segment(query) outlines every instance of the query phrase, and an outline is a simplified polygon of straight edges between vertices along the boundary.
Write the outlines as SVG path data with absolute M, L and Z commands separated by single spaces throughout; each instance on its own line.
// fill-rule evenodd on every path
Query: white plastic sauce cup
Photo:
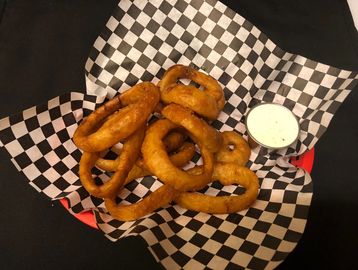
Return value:
M 282 105 L 274 103 L 262 103 L 251 108 L 246 116 L 245 122 L 249 137 L 249 143 L 252 149 L 259 145 L 269 149 L 282 149 L 287 147 L 294 143 L 298 139 L 300 127 L 296 117 L 289 109 Z

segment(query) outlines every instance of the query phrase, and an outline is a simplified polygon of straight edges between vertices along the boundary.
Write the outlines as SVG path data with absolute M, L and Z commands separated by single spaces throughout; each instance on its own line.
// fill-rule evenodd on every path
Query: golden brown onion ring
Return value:
M 171 131 L 163 140 L 164 144 L 168 153 L 169 153 L 180 148 L 183 144 L 186 139 L 187 139 L 187 135 L 186 135 L 182 132 L 175 131 Z
M 179 79 L 185 78 L 193 81 L 199 84 L 205 88 L 203 92 L 208 95 L 212 97 L 216 100 L 218 111 L 222 110 L 225 103 L 225 99 L 223 91 L 219 84 L 214 78 L 188 66 L 178 65 L 171 66 L 164 74 L 162 80 L 158 83 L 161 93 L 166 89 L 172 85 L 177 83 Z
M 188 131 L 195 141 L 199 141 L 202 146 L 206 148 L 213 153 L 217 152 L 222 146 L 223 139 L 219 131 L 209 125 L 203 120 L 194 115 L 192 111 L 179 105 L 175 104 L 171 104 L 163 108 L 162 112 L 163 116 L 179 126 L 183 127 Z
M 149 170 L 163 182 L 172 186 L 179 191 L 188 191 L 202 189 L 206 184 L 210 182 L 214 164 L 213 154 L 204 146 L 202 141 L 194 138 L 200 149 L 204 165 L 202 173 L 199 175 L 191 175 L 175 166 L 170 160 L 162 140 L 168 132 L 179 127 L 167 119 L 161 119 L 152 124 L 147 130 L 144 141 L 143 140 L 142 151 L 143 159 Z
M 214 97 L 217 102 L 220 112 L 223 108 L 225 104 L 225 98 L 224 93 L 222 89 L 217 80 L 210 76 L 198 71 L 194 69 L 193 68 L 191 73 L 190 71 L 190 76 L 187 78 L 205 87 L 204 91 L 209 95 Z
M 181 193 L 175 198 L 175 202 L 179 204 L 181 207 L 198 212 L 203 212 L 213 214 L 225 214 L 237 212 L 247 208 L 255 201 L 258 195 L 259 183 L 256 174 L 247 168 L 233 163 L 216 163 L 215 166 L 212 179 L 215 180 L 219 180 L 224 186 L 235 184 L 241 185 L 246 189 L 244 194 L 229 196 L 219 196 L 217 197 L 195 192 L 185 192 Z M 198 167 L 195 167 L 188 173 L 197 174 L 201 172 L 202 168 Z
M 142 126 L 133 134 L 128 137 L 124 143 L 119 158 L 118 164 L 116 168 L 115 172 L 111 178 L 105 183 L 100 186 L 96 185 L 95 181 L 92 176 L 92 172 L 91 171 L 99 157 L 98 153 L 84 152 L 82 156 L 80 161 L 79 172 L 80 179 L 82 184 L 87 191 L 92 195 L 96 197 L 102 198 L 115 195 L 118 191 L 123 185 L 128 174 L 132 168 L 139 156 L 142 142 L 144 137 L 145 131 L 145 126 Z
M 138 219 L 154 211 L 159 208 L 164 206 L 171 202 L 178 193 L 174 188 L 169 185 L 164 185 L 144 198 L 140 201 L 129 205 L 116 204 L 116 196 L 111 196 L 104 199 L 106 208 L 114 218 L 123 221 L 129 221 Z M 180 167 L 185 165 L 191 159 L 195 152 L 195 148 L 193 144 L 185 142 L 180 148 L 178 152 L 170 156 L 170 160 L 175 166 Z M 152 174 L 147 170 L 142 158 L 136 162 L 126 179 L 124 185 L 138 178 Z
M 191 160 L 195 153 L 195 148 L 193 144 L 189 143 L 184 143 L 180 150 L 178 152 L 171 155 L 169 157 L 174 166 L 178 167 L 182 167 L 184 166 Z M 129 173 L 126 180 L 125 181 L 125 185 L 135 179 L 147 176 L 153 175 L 148 169 L 143 160 L 144 159 L 139 159 L 133 167 L 131 171 Z
M 81 149 L 87 152 L 99 152 L 109 148 L 130 135 L 146 122 L 148 118 L 158 103 L 160 98 L 159 91 L 155 85 L 149 82 L 143 82 L 134 86 L 119 96 L 116 97 L 109 101 L 93 112 L 79 125 L 74 134 L 73 139 L 76 145 Z M 106 120 L 103 125 L 96 130 L 98 124 L 111 114 L 114 114 Z M 119 109 L 119 112 L 113 113 Z
M 220 112 L 217 103 L 214 97 L 208 95 L 204 92 L 193 86 L 189 85 L 173 84 L 161 91 L 161 98 L 163 102 L 167 104 L 174 103 L 190 109 L 200 115 L 210 120 L 215 120 Z
M 172 163 L 177 167 L 182 167 L 186 165 L 193 157 L 195 153 L 195 147 L 193 143 L 185 142 L 184 143 L 176 152 L 171 154 L 169 157 Z
M 179 167 L 183 167 L 191 160 L 195 153 L 195 146 L 191 143 L 185 142 L 180 148 L 177 153 L 175 153 L 169 156 L 170 160 L 174 166 Z M 125 181 L 124 185 L 135 179 L 147 176 L 152 175 L 152 174 L 148 169 L 143 160 L 144 159 L 138 159 L 132 168 L 127 177 Z M 118 164 L 113 163 L 108 160 L 103 160 L 104 162 L 98 164 L 98 160 L 97 159 L 96 166 L 103 170 L 108 171 L 113 171 L 117 168 Z
M 223 138 L 223 142 L 222 146 L 219 151 L 215 155 L 216 161 L 224 163 L 235 163 L 241 166 L 245 166 L 249 159 L 251 152 L 251 150 L 247 142 L 241 135 L 234 131 L 226 131 L 221 133 Z
M 173 156 L 174 159 L 178 159 L 182 158 L 182 160 L 186 160 L 184 164 L 185 164 L 193 157 L 195 150 L 194 144 L 183 143 L 187 136 L 182 133 L 177 132 L 173 131 L 166 136 L 163 141 L 167 152 L 170 153 L 175 150 L 179 149 L 179 152 Z M 120 156 L 118 152 L 118 157 L 114 160 L 102 158 L 98 158 L 96 162 L 96 167 L 97 167 L 105 171 L 111 171 L 111 172 L 115 171 L 119 163 Z M 144 168 L 144 164 L 142 160 L 138 159 L 136 163 L 139 166 Z M 184 165 L 175 165 L 178 167 L 182 167 Z M 189 156 L 191 157 L 188 160 L 187 157 Z
M 151 213 L 157 209 L 166 205 L 171 202 L 178 192 L 175 189 L 169 185 L 162 185 L 162 186 L 141 200 L 133 204 L 128 205 L 116 204 L 116 196 L 112 196 L 104 199 L 106 208 L 109 212 L 113 218 L 123 221 L 130 221 L 138 219 L 146 215 Z

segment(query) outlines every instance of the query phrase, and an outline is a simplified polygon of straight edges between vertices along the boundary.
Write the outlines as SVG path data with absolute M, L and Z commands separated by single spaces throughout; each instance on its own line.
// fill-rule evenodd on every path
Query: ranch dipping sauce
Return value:
M 246 116 L 246 126 L 248 133 L 251 147 L 257 146 L 257 144 L 269 149 L 279 149 L 287 147 L 297 140 L 299 133 L 299 124 L 297 119 L 293 113 L 287 108 L 279 104 L 271 103 L 263 103 L 253 107 Z

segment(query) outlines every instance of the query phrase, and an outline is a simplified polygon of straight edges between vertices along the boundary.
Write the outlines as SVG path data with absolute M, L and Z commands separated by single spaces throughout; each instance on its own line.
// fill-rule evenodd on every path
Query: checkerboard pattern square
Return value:
M 311 149 L 326 130 L 337 109 L 357 83 L 358 73 L 338 69 L 283 51 L 256 27 L 217 0 L 171 0 L 139 1 L 121 0 L 94 44 L 85 67 L 86 73 L 87 93 L 67 93 L 23 112 L 0 120 L 0 146 L 6 149 L 13 163 L 35 189 L 52 199 L 67 198 L 70 204 L 70 210 L 75 213 L 92 209 L 99 227 L 110 240 L 114 241 L 130 235 L 139 235 L 145 239 L 152 254 L 167 269 L 273 269 L 292 251 L 303 233 L 312 196 L 312 181 L 308 173 L 289 164 L 289 157 L 298 156 Z M 78 176 L 78 163 L 82 154 L 70 140 L 80 121 L 103 102 L 141 81 L 159 81 L 166 68 L 178 63 L 192 66 L 216 78 L 223 87 L 227 102 L 220 116 L 212 125 L 222 131 L 235 129 L 247 138 L 244 122 L 245 115 L 250 108 L 259 102 L 274 102 L 286 106 L 298 117 L 301 128 L 299 140 L 288 148 L 274 152 L 256 148 L 252 153 L 248 166 L 255 171 L 260 180 L 260 191 L 258 199 L 249 209 L 229 215 L 210 215 L 186 210 L 176 205 L 169 205 L 141 219 L 131 222 L 122 222 L 112 219 L 105 209 L 102 200 L 92 197 L 82 188 Z M 126 203 L 133 203 L 162 185 L 155 177 L 146 177 L 129 183 L 118 199 Z M 208 190 L 217 194 L 238 194 L 242 191 L 241 186 L 223 190 L 223 186 L 213 183 Z M 109 175 L 96 170 L 97 181 L 106 181 Z

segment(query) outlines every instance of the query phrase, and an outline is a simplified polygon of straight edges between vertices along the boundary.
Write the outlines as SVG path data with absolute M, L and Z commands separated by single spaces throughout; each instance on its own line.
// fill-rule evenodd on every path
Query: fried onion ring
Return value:
M 203 93 L 214 98 L 217 104 L 218 113 L 223 108 L 225 103 L 225 99 L 223 91 L 221 87 L 217 81 L 212 77 L 201 72 L 191 67 L 178 64 L 171 67 L 164 73 L 162 80 L 158 83 L 161 93 L 161 97 L 165 102 L 166 96 L 165 90 L 174 84 L 177 84 L 178 80 L 184 78 L 191 80 L 199 84 L 204 87 Z M 186 106 L 184 103 L 180 105 Z M 175 103 L 175 100 L 170 101 Z M 214 119 L 218 116 L 217 116 L 212 119 Z
M 74 134 L 73 139 L 76 145 L 81 149 L 87 152 L 100 152 L 114 145 L 120 141 L 126 138 L 130 135 L 146 122 L 148 118 L 158 104 L 160 97 L 158 88 L 153 84 L 149 82 L 143 82 L 134 86 L 122 94 L 114 98 L 103 105 L 93 112 L 79 125 Z M 98 124 L 111 114 L 114 114 L 106 120 L 103 125 L 96 130 Z
M 84 152 L 82 156 L 80 161 L 79 172 L 80 179 L 82 184 L 87 191 L 92 195 L 99 198 L 102 198 L 115 195 L 118 191 L 123 185 L 128 174 L 132 168 L 139 156 L 142 142 L 144 137 L 145 131 L 145 126 L 142 126 L 130 136 L 126 140 L 123 145 L 116 170 L 112 177 L 105 183 L 100 186 L 96 185 L 95 181 L 92 176 L 92 172 L 91 171 L 99 157 L 99 154 L 97 153 Z
M 180 150 L 169 158 L 173 159 L 172 158 L 180 164 L 184 162 L 184 165 L 174 165 L 180 167 L 184 166 L 193 156 L 195 151 L 194 145 L 189 143 L 184 143 L 185 138 L 186 140 L 186 135 L 175 131 L 173 131 L 166 136 L 163 141 L 167 152 L 170 153 L 175 150 L 179 149 Z M 105 171 L 115 171 L 119 163 L 120 157 L 118 152 L 118 157 L 114 160 L 102 158 L 98 158 L 96 162 L 96 166 L 101 169 Z M 145 166 L 141 158 L 136 162 L 139 167 L 144 168 L 143 166 Z
M 178 168 L 171 162 L 167 153 L 162 139 L 169 131 L 179 127 L 168 119 L 161 119 L 152 124 L 147 130 L 142 147 L 142 153 L 144 161 L 149 170 L 163 182 L 172 186 L 179 191 L 186 191 L 197 190 L 203 187 L 210 182 L 214 164 L 214 158 L 212 153 L 205 147 L 200 139 L 192 138 L 198 145 L 200 149 L 204 164 L 202 173 L 198 175 L 191 175 L 184 171 Z
M 204 92 L 195 87 L 190 85 L 173 84 L 161 91 L 161 100 L 167 104 L 174 103 L 188 108 L 192 110 L 198 114 L 210 120 L 215 120 L 220 112 L 217 103 L 214 97 L 208 95 Z
M 195 153 L 195 146 L 191 143 L 185 142 L 180 148 L 177 152 L 169 156 L 170 160 L 174 166 L 179 167 L 183 167 L 191 160 Z M 128 175 L 124 185 L 128 183 L 132 180 L 146 176 L 153 175 L 148 169 L 143 160 L 144 159 L 138 159 L 132 168 Z M 115 171 L 118 166 L 119 159 L 113 160 L 97 159 L 96 166 L 101 169 L 107 171 Z
M 129 205 L 117 204 L 116 201 L 116 196 L 112 196 L 104 199 L 106 207 L 112 217 L 121 221 L 130 221 L 138 219 L 154 211 L 159 208 L 164 206 L 171 202 L 177 194 L 177 192 L 174 188 L 169 185 L 162 185 L 162 186 L 138 202 Z
M 184 166 L 191 160 L 195 153 L 195 148 L 193 144 L 189 143 L 184 143 L 180 150 L 177 153 L 173 154 L 169 157 L 174 166 L 178 167 L 182 167 Z M 139 159 L 133 167 L 131 171 L 129 173 L 126 180 L 125 181 L 125 185 L 135 179 L 147 176 L 153 175 L 149 170 L 142 159 Z
M 212 179 L 221 181 L 219 182 L 226 186 L 228 185 L 237 184 L 242 186 L 246 189 L 244 194 L 229 196 L 220 196 L 216 197 L 195 192 L 185 192 L 181 193 L 175 198 L 175 202 L 179 204 L 181 207 L 198 212 L 203 212 L 213 214 L 225 214 L 238 212 L 249 207 L 256 199 L 258 195 L 259 183 L 257 175 L 247 168 L 233 163 L 216 163 L 214 169 Z M 194 174 L 200 173 L 203 169 L 200 167 L 195 167 L 187 172 Z
M 222 146 L 219 151 L 215 155 L 216 161 L 224 163 L 235 163 L 241 166 L 245 166 L 249 159 L 251 152 L 251 150 L 247 142 L 241 135 L 234 131 L 226 131 L 221 133 L 223 138 L 223 142 Z
M 171 104 L 162 109 L 162 113 L 164 117 L 168 119 L 172 122 L 178 125 L 183 127 L 190 133 L 194 140 L 198 141 L 206 148 L 213 153 L 217 152 L 222 146 L 223 139 L 219 131 L 209 125 L 203 120 L 194 115 L 192 111 L 179 105 L 175 104 Z
M 182 132 L 175 131 L 171 131 L 163 140 L 164 144 L 168 153 L 169 153 L 181 147 L 186 139 L 187 139 L 187 135 L 186 135 Z

